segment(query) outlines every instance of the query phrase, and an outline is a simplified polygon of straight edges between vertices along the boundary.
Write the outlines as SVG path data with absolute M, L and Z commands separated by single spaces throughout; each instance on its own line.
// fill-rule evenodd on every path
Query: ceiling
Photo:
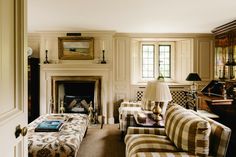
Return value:
M 28 0 L 28 32 L 66 31 L 115 31 L 121 33 L 210 33 L 212 29 L 216 27 L 236 19 L 236 0 Z

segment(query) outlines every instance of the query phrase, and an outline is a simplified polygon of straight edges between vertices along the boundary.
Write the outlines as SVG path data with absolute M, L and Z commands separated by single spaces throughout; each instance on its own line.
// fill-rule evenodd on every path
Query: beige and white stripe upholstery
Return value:
M 227 127 L 194 111 L 185 109 L 178 105 L 170 105 L 167 110 L 165 128 L 151 128 L 129 127 L 127 134 L 125 138 L 126 148 L 126 157 L 182 157 L 203 156 L 207 156 L 222 157 L 226 156 L 229 140 L 230 140 L 231 130 Z M 210 128 L 210 131 L 207 129 Z M 169 145 L 172 143 L 172 146 Z
M 174 144 L 181 150 L 190 152 L 196 155 L 207 156 L 209 153 L 209 138 L 211 130 L 209 122 L 198 116 L 189 111 L 181 106 L 177 105 L 169 105 L 166 114 L 165 126 L 165 130 L 167 135 Z
M 231 133 L 231 129 L 223 125 L 218 122 L 204 116 L 196 112 L 191 110 L 191 112 L 192 112 L 202 118 L 206 120 L 210 123 L 211 128 L 210 143 L 210 155 L 213 156 L 222 157 L 226 156 L 226 154 L 228 146 L 230 139 Z
M 132 126 L 135 125 L 135 121 L 133 117 L 133 115 L 139 113 L 141 110 L 142 112 L 141 103 L 142 102 L 128 102 L 124 101 L 126 102 L 122 102 L 119 109 L 119 127 L 120 131 L 125 132 L 127 131 L 128 126 Z
M 129 127 L 127 132 L 127 136 L 129 134 L 151 134 L 160 135 L 164 135 L 162 136 L 166 135 L 165 130 L 164 128 L 155 128 L 139 127 Z
M 177 147 L 171 142 L 167 136 L 158 135 L 148 134 L 135 134 L 131 135 L 127 135 L 125 139 L 126 145 L 126 156 L 129 157 L 135 157 L 136 153 L 141 152 L 175 152 L 177 151 Z
M 158 152 L 160 153 L 152 152 L 147 152 L 143 153 L 145 152 L 139 152 L 141 153 L 137 153 L 135 157 L 195 157 L 195 155 L 193 155 L 187 152 Z

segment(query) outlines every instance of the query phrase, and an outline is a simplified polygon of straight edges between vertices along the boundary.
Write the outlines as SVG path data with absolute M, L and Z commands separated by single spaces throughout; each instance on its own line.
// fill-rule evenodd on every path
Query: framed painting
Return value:
M 94 38 L 92 37 L 58 37 L 58 51 L 59 59 L 64 60 L 93 60 L 94 58 Z

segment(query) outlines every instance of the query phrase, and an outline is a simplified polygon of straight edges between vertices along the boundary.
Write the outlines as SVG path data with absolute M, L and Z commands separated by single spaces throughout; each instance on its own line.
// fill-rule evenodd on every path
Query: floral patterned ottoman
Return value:
M 88 126 L 88 118 L 86 114 L 46 114 L 48 115 L 43 115 L 38 118 L 28 125 L 28 156 L 31 157 L 76 157 L 77 153 L 78 150 L 85 134 Z M 56 132 L 35 132 L 35 130 L 34 130 L 42 121 L 47 120 L 51 120 L 53 119 L 58 120 L 63 120 L 64 122 L 62 127 L 60 131 Z

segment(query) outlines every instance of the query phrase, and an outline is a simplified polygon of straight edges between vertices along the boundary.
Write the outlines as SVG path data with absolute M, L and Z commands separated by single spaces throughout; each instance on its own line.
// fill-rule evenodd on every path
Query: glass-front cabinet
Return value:
M 236 20 L 216 28 L 212 31 L 214 33 L 215 37 L 215 61 L 214 78 L 217 79 L 224 81 L 227 80 L 236 80 Z

